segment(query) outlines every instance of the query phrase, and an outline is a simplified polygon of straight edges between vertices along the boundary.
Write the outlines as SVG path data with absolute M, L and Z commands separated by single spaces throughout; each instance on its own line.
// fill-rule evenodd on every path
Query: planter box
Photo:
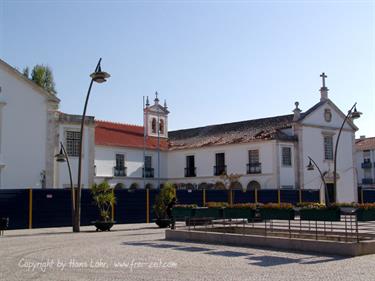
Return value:
M 375 209 L 357 209 L 356 214 L 358 222 L 359 221 L 375 221 Z
M 295 215 L 295 211 L 292 209 L 283 209 L 261 208 L 260 211 L 260 213 L 262 220 L 275 220 L 273 219 L 282 220 L 294 220 Z
M 187 208 L 177 207 L 172 209 L 172 215 L 174 219 L 181 219 L 189 218 L 194 216 L 195 209 L 191 208 Z
M 300 218 L 301 220 L 320 221 L 340 221 L 341 213 L 340 214 L 340 209 L 301 209 L 300 212 Z
M 207 218 L 211 218 L 216 219 L 223 218 L 223 208 L 195 208 L 194 211 L 194 217 Z
M 255 216 L 255 210 L 248 208 L 230 208 L 230 207 L 224 209 L 224 218 L 227 219 L 235 219 L 244 218 L 252 220 Z

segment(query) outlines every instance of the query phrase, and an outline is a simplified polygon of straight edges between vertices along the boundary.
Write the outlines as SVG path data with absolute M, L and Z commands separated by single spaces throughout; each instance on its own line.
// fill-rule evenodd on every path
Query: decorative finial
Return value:
M 146 100 L 146 107 L 149 107 L 150 103 L 149 102 L 149 98 L 147 95 Z
M 321 94 L 321 98 L 320 101 L 324 101 L 328 99 L 328 93 L 329 89 L 326 86 L 325 82 L 325 78 L 327 78 L 327 75 L 323 72 L 320 76 L 322 79 L 322 87 L 320 89 Z
M 156 90 L 155 95 L 155 100 L 153 101 L 158 102 L 159 102 L 158 96 L 158 92 Z
M 300 119 L 301 111 L 302 111 L 299 107 L 299 103 L 297 100 L 295 103 L 295 109 L 292 111 L 294 112 L 293 121 L 298 121 Z
M 166 98 L 164 101 L 164 108 L 167 109 L 168 108 L 167 105 Z

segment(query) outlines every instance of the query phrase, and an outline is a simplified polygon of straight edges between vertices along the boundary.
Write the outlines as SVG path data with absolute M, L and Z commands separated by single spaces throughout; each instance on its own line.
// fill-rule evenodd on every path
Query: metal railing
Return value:
M 227 166 L 225 165 L 217 165 L 213 167 L 214 169 L 214 174 L 215 176 L 219 176 L 225 173 L 226 173 L 227 169 Z
M 116 177 L 123 177 L 127 176 L 127 167 L 117 167 L 115 166 L 113 170 L 115 178 Z
M 257 162 L 258 163 L 248 163 L 247 166 L 247 174 L 256 174 L 261 173 L 261 163 Z
M 154 168 L 143 168 L 142 171 L 142 177 L 149 178 L 154 178 Z
M 185 177 L 196 177 L 196 167 L 188 167 L 190 168 L 185 168 Z

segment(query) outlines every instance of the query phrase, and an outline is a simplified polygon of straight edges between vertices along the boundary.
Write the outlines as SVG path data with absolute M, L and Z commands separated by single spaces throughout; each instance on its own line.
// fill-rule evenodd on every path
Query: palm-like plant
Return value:
M 112 208 L 112 205 L 116 203 L 116 199 L 114 193 L 112 189 L 107 181 L 105 181 L 99 184 L 93 184 L 91 188 L 91 192 L 93 199 L 94 202 L 97 206 L 99 210 L 100 214 L 101 221 L 107 222 L 110 221 Z

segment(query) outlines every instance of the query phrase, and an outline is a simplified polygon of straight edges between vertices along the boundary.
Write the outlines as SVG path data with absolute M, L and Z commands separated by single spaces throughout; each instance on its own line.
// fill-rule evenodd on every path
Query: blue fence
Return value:
M 72 221 L 71 206 L 71 194 L 70 190 L 47 189 L 41 189 L 27 190 L 23 189 L 21 190 L 0 190 L 0 217 L 9 217 L 10 221 L 10 229 L 51 227 L 70 226 Z M 176 190 L 176 194 L 179 204 L 196 204 L 201 207 L 207 202 L 229 202 L 231 197 L 234 203 L 252 203 L 259 202 L 263 203 L 274 202 L 286 202 L 294 204 L 298 203 L 300 200 L 306 202 L 319 202 L 319 190 L 268 190 L 250 191 L 234 190 L 230 197 L 230 191 L 224 190 Z M 152 206 L 153 207 L 158 190 L 137 190 L 133 191 L 123 190 L 115 190 L 116 202 L 114 209 L 114 220 L 118 223 L 137 223 L 152 222 L 155 217 Z M 90 190 L 84 189 L 81 195 L 81 225 L 89 225 L 98 218 L 99 214 L 98 209 L 93 203 Z M 375 202 L 375 190 L 363 190 L 365 202 Z

